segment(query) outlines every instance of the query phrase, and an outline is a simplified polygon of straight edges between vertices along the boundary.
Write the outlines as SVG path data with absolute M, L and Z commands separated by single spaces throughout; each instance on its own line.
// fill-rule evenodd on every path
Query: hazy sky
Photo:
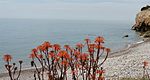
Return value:
M 37 18 L 56 19 L 79 19 L 83 20 L 87 19 L 91 20 L 132 20 L 135 18 L 135 14 L 139 11 L 141 7 L 146 5 L 149 4 L 150 4 L 150 0 L 0 0 L 0 18 Z

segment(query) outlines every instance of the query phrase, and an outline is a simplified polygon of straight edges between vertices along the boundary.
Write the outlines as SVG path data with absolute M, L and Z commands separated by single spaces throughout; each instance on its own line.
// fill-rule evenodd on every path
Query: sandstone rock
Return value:
M 124 35 L 123 38 L 128 37 L 130 36 L 128 35 Z
M 135 19 L 136 22 L 134 26 L 133 25 L 132 29 L 138 32 L 143 32 L 150 31 L 150 6 L 145 6 L 147 7 L 143 7 L 140 12 L 136 15 L 136 21 Z
M 145 38 L 150 37 L 150 31 L 148 31 L 144 33 L 143 36 Z
M 146 10 L 149 8 L 150 8 L 150 6 L 148 5 L 145 7 L 141 8 L 141 11 Z

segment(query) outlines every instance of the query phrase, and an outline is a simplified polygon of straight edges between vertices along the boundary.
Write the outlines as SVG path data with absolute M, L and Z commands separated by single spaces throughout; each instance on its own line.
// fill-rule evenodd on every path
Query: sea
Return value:
M 88 37 L 92 40 L 93 40 L 98 36 L 102 36 L 106 39 L 105 40 L 104 46 L 110 48 L 112 52 L 118 51 L 118 50 L 122 49 L 128 45 L 138 41 L 141 40 L 137 33 L 131 30 L 131 28 L 134 23 L 134 21 L 120 20 L 71 20 L 53 19 L 0 19 L 0 73 L 6 71 L 5 66 L 4 68 L 5 63 L 3 60 L 3 56 L 4 54 L 8 54 L 12 55 L 13 59 L 12 58 L 12 63 L 14 62 L 18 63 L 18 60 L 23 60 L 23 68 L 30 68 L 30 64 L 29 53 L 30 55 L 32 49 L 41 44 L 45 41 L 48 41 L 53 44 L 56 43 L 63 45 L 68 44 L 74 47 L 76 43 L 83 42 L 84 42 L 84 39 Z M 122 37 L 126 35 L 128 35 L 128 37 Z

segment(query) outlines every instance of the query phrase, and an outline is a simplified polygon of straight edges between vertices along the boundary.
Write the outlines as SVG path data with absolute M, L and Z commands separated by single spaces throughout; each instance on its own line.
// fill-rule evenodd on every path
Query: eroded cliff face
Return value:
M 146 35 L 148 33 L 150 32 L 150 6 L 147 5 L 146 7 L 141 8 L 141 11 L 136 15 L 136 20 L 135 21 L 136 22 L 135 25 L 132 27 L 132 29 L 143 34 L 143 35 L 146 35 L 146 36 L 143 36 L 143 37 L 150 37 L 150 35 Z M 146 34 L 145 34 L 146 33 Z
M 145 32 L 149 30 L 150 30 L 150 8 L 146 10 L 144 10 L 142 11 L 137 14 L 136 18 L 136 22 L 134 26 L 133 25 L 132 29 L 137 31 L 140 32 Z

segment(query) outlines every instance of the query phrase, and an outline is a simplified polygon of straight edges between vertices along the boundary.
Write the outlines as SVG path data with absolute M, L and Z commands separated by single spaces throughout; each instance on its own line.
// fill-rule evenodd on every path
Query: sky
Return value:
M 136 14 L 140 11 L 140 8 L 148 4 L 150 4 L 150 0 L 0 0 L 0 18 L 22 18 L 41 19 L 64 19 L 83 20 L 131 20 L 135 19 Z

